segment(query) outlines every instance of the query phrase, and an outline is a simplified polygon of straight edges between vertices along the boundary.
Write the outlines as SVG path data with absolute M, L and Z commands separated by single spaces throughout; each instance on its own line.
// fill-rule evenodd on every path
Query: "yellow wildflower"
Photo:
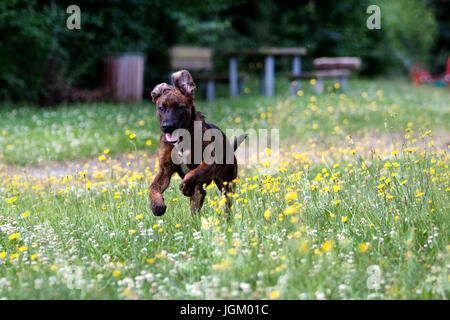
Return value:
M 10 198 L 7 200 L 8 205 L 9 204 L 11 204 L 17 201 L 18 197 L 16 196 L 14 196 Z
M 287 215 L 293 214 L 298 212 L 298 209 L 297 208 L 293 206 L 291 206 L 287 207 L 284 211 L 284 214 Z
M 365 242 L 363 242 L 359 244 L 357 248 L 358 251 L 361 252 L 367 252 L 369 248 L 369 243 Z
M 326 240 L 323 244 L 321 250 L 323 252 L 327 252 L 331 251 L 332 247 L 333 249 L 333 244 L 332 240 Z
M 21 236 L 20 235 L 19 233 L 14 233 L 9 236 L 9 240 L 13 240 Z
M 273 291 L 270 294 L 270 298 L 271 300 L 275 300 L 279 299 L 280 295 L 280 292 L 277 290 Z
M 285 199 L 288 200 L 293 201 L 297 199 L 297 192 L 293 191 L 294 192 L 291 192 L 285 195 Z

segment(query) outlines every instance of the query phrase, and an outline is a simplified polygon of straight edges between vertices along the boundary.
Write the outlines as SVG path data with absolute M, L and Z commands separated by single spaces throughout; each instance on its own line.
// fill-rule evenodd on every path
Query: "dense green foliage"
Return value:
M 424 62 L 429 59 L 430 49 L 434 42 L 436 30 L 436 24 L 432 12 L 428 10 L 424 1 L 399 0 L 395 1 L 382 1 L 382 12 L 386 12 L 384 22 L 386 29 L 387 44 L 390 50 L 393 54 L 395 60 L 399 61 L 407 68 L 416 62 Z
M 186 44 L 210 46 L 216 50 L 217 69 L 226 70 L 226 57 L 222 54 L 225 49 L 240 47 L 273 46 L 305 46 L 309 49 L 303 65 L 307 68 L 314 57 L 326 55 L 331 56 L 358 55 L 364 59 L 362 74 L 369 75 L 391 72 L 406 71 L 410 63 L 418 61 L 430 62 L 429 56 L 437 33 L 439 43 L 444 43 L 448 33 L 445 20 L 444 0 L 428 2 L 424 0 L 394 1 L 362 1 L 358 0 L 334 1 L 328 0 L 290 1 L 258 0 L 208 1 L 128 1 L 112 0 L 96 1 L 90 0 L 79 3 L 81 10 L 81 30 L 70 30 L 66 29 L 67 7 L 73 3 L 67 0 L 57 1 L 28 1 L 6 0 L 0 3 L 0 34 L 4 35 L 0 40 L 0 99 L 38 101 L 46 80 L 45 71 L 51 69 L 69 84 L 82 88 L 93 88 L 99 85 L 102 77 L 102 58 L 109 54 L 140 51 L 146 54 L 145 86 L 149 87 L 161 79 L 165 79 L 168 71 L 167 48 L 175 44 Z M 374 2 L 381 6 L 381 30 L 367 30 L 366 25 L 366 8 Z M 444 60 L 446 53 L 444 48 L 433 50 L 440 60 Z M 276 68 L 287 68 L 287 61 L 280 61 Z
M 447 59 L 450 55 L 450 17 L 449 13 L 450 7 L 450 0 L 432 0 L 433 6 L 438 29 L 437 38 L 433 48 L 432 53 L 433 57 L 430 63 L 432 67 L 433 72 L 442 74 L 445 69 Z

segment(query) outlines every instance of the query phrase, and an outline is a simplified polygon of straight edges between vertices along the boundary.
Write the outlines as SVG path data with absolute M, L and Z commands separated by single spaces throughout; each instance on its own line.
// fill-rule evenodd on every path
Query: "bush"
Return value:
M 216 50 L 216 68 L 227 71 L 227 58 L 222 54 L 225 49 L 264 46 L 304 46 L 308 48 L 308 54 L 303 61 L 305 69 L 309 68 L 311 60 L 318 56 L 359 56 L 364 60 L 362 74 L 367 75 L 381 74 L 390 71 L 405 71 L 405 67 L 416 61 L 427 62 L 435 37 L 437 28 L 432 8 L 426 5 L 425 0 L 405 0 L 380 2 L 382 18 L 382 30 L 367 30 L 366 25 L 366 9 L 373 1 L 347 0 L 343 1 L 319 0 L 300 1 L 295 3 L 291 1 L 223 0 L 190 1 L 188 6 L 184 1 L 105 0 L 100 2 L 92 0 L 84 1 L 81 5 L 81 30 L 70 30 L 66 28 L 67 8 L 73 1 L 31 0 L 27 1 L 5 0 L 0 2 L 0 34 L 8 36 L 0 38 L 0 99 L 38 101 L 48 83 L 56 79 L 49 79 L 48 70 L 58 79 L 62 79 L 70 85 L 81 88 L 91 89 L 100 85 L 102 74 L 102 59 L 109 54 L 139 51 L 146 54 L 145 81 L 145 93 L 146 97 L 154 83 L 167 81 L 169 69 L 167 51 L 172 44 L 183 44 L 209 46 Z M 277 65 L 278 69 L 289 67 L 286 61 Z M 445 0 L 434 0 L 435 6 Z M 445 19 L 440 9 L 438 16 Z
M 383 27 L 385 30 L 385 37 L 384 46 L 387 55 L 391 53 L 395 60 L 403 66 L 406 70 L 413 64 L 419 62 L 424 63 L 428 63 L 430 58 L 430 52 L 436 39 L 437 29 L 437 25 L 431 7 L 427 6 L 426 0 L 397 0 L 395 1 L 383 1 L 381 4 Z

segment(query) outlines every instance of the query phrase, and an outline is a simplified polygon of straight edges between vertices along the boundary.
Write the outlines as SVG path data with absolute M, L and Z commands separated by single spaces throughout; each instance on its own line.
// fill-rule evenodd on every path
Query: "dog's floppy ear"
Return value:
M 172 74 L 171 79 L 173 84 L 182 94 L 188 98 L 189 98 L 193 99 L 196 91 L 196 86 L 190 73 L 186 70 L 181 70 Z
M 164 92 L 173 88 L 174 87 L 166 83 L 162 83 L 156 86 L 155 86 L 151 93 L 152 100 L 155 104 L 156 102 L 156 101 Z

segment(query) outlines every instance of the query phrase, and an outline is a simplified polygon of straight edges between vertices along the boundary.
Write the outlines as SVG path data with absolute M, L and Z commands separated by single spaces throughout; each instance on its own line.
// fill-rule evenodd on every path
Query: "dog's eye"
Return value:
M 165 110 L 166 109 L 162 106 L 158 107 L 158 109 L 160 112 L 164 112 Z
M 179 111 L 183 109 L 184 107 L 180 105 L 177 105 L 176 108 L 177 111 Z

